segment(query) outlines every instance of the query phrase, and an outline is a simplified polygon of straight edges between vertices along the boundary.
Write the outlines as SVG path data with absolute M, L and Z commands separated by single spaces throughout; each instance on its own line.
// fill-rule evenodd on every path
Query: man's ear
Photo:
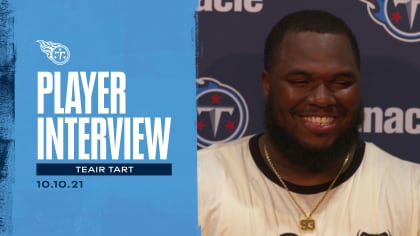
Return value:
M 262 73 L 261 77 L 262 81 L 264 96 L 267 97 L 269 93 L 270 87 L 270 77 L 268 72 L 264 70 Z

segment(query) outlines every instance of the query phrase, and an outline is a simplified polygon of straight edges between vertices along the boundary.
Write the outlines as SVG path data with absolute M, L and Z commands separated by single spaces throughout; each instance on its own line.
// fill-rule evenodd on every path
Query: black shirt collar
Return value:
M 264 175 L 279 186 L 283 187 L 278 179 L 271 169 L 267 165 L 263 158 L 259 149 L 258 141 L 262 134 L 257 134 L 250 139 L 249 144 L 250 151 L 254 161 L 257 166 Z M 359 140 L 357 144 L 354 156 L 349 166 L 341 176 L 337 180 L 333 187 L 333 188 L 338 186 L 343 183 L 351 177 L 356 171 L 362 162 L 365 150 L 365 142 Z M 287 181 L 285 181 L 290 191 L 302 194 L 315 194 L 321 192 L 326 191 L 331 183 L 332 182 L 328 182 L 323 184 L 310 186 L 305 186 L 297 185 Z

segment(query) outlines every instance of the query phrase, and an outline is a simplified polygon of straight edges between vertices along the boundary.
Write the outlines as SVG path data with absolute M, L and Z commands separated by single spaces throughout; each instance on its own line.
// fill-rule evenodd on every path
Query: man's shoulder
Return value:
M 227 183 L 226 179 L 231 178 L 238 180 L 243 180 L 245 170 L 248 163 L 252 162 L 251 154 L 249 144 L 254 135 L 244 137 L 231 142 L 226 143 L 216 144 L 198 151 L 197 169 L 198 173 L 198 177 L 199 191 L 202 199 L 218 198 L 225 188 Z M 237 180 L 235 184 L 239 184 Z
M 250 140 L 256 135 L 250 135 L 230 142 L 224 143 L 220 143 L 214 144 L 210 146 L 199 150 L 198 153 L 198 157 L 211 156 L 226 153 L 238 152 L 249 149 L 249 144 Z
M 212 146 L 199 150 L 197 155 L 198 157 L 197 161 L 198 165 L 198 172 L 204 173 L 210 173 L 214 174 L 216 172 L 220 174 L 225 173 L 229 173 L 233 169 L 239 168 L 239 163 L 248 163 L 252 160 L 252 156 L 249 145 L 251 140 L 256 135 L 251 135 L 236 140 L 231 142 L 212 145 Z
M 420 164 L 412 161 L 406 160 L 391 153 L 387 151 L 373 143 L 369 142 L 366 142 L 365 156 L 365 160 L 368 164 L 368 166 L 375 166 L 375 170 L 382 170 L 388 173 L 399 173 L 402 175 L 409 175 L 416 178 L 420 179 Z

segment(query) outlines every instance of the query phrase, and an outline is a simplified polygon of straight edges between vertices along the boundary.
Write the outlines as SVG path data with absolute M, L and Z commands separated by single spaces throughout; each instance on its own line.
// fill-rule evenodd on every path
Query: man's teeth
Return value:
M 315 123 L 321 125 L 326 125 L 331 123 L 332 121 L 333 123 L 334 118 L 332 117 L 322 117 L 316 116 L 313 116 L 309 117 L 304 117 L 304 120 L 308 122 Z

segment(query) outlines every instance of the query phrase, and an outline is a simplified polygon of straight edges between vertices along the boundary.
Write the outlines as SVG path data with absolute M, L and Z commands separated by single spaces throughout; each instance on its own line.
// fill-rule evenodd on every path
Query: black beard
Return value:
M 278 150 L 292 163 L 303 168 L 304 170 L 315 173 L 323 171 L 327 169 L 338 162 L 343 160 L 359 138 L 359 128 L 363 121 L 363 107 L 361 103 L 359 106 L 358 112 L 353 119 L 352 125 L 340 136 L 336 140 L 330 147 L 322 150 L 312 148 L 299 141 L 276 121 L 273 103 L 273 99 L 270 92 L 270 94 L 265 102 L 265 126 L 268 137 Z

